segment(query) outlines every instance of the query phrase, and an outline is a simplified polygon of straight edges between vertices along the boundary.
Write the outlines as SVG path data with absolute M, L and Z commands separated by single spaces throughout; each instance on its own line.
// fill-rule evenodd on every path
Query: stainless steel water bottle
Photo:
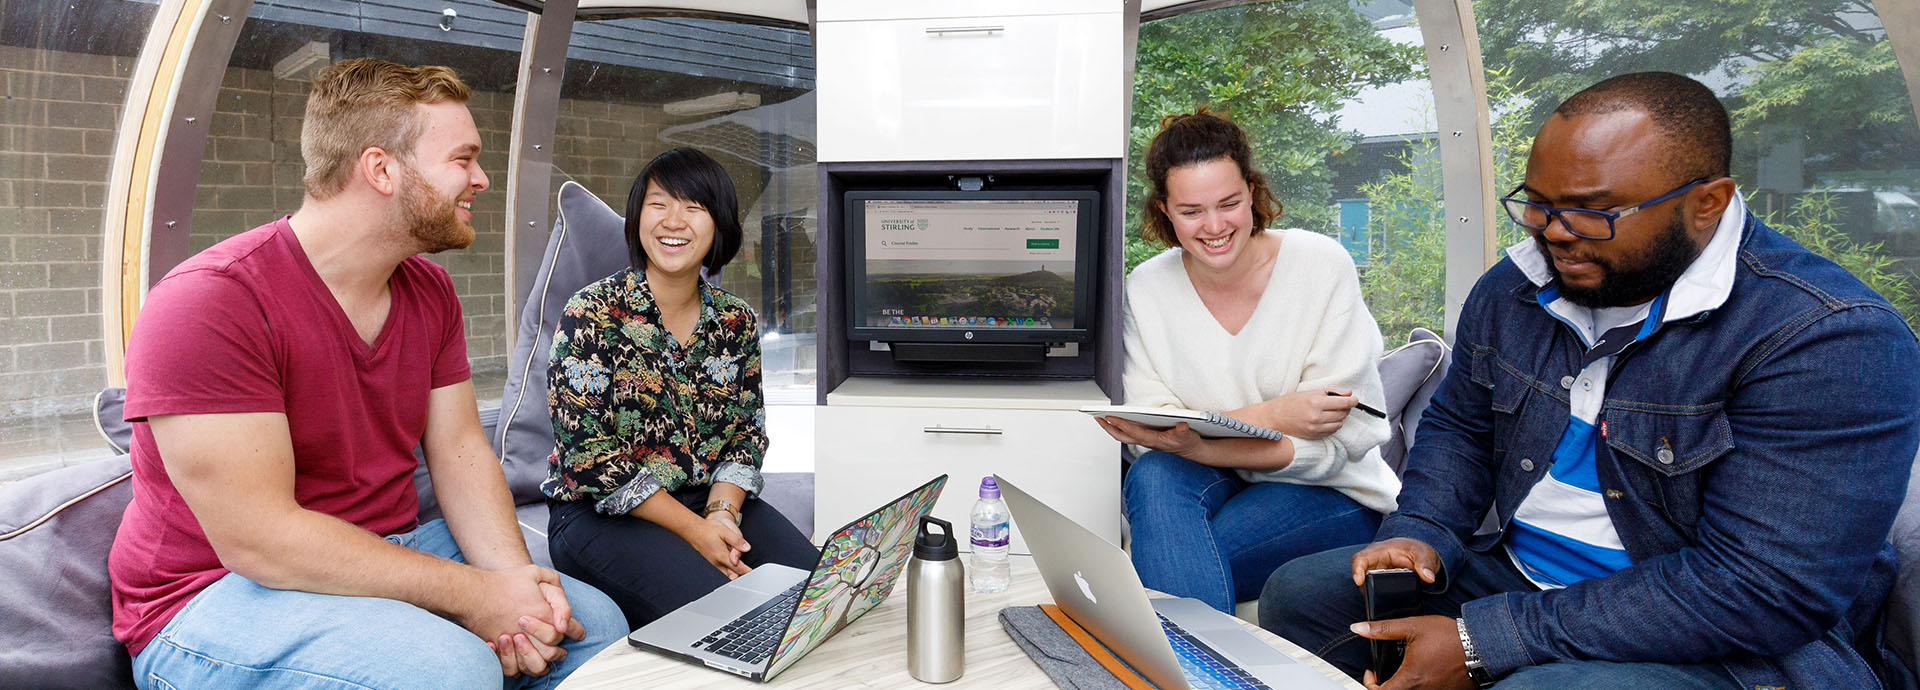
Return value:
M 913 555 L 907 567 L 907 656 L 909 673 L 914 679 L 930 683 L 945 683 L 961 677 L 964 664 L 964 574 L 951 525 L 946 521 L 928 516 L 921 519 L 915 538 Z M 929 525 L 940 526 L 940 533 L 929 532 Z

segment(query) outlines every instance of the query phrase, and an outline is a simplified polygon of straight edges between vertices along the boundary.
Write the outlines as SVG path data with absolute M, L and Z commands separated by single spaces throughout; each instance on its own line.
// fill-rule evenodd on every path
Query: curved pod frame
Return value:
M 540 14 L 529 13 L 514 103 L 507 180 L 505 252 L 508 273 L 504 278 L 507 351 L 512 351 L 516 344 L 518 318 L 528 290 L 532 287 L 550 231 L 551 170 L 564 69 L 577 5 L 576 0 L 553 0 L 545 3 Z
M 1920 75 L 1920 0 L 1873 0 L 1872 5 L 1886 32 L 1887 39 L 1893 46 L 1916 114 L 1920 116 L 1920 79 L 1915 78 Z
M 132 75 L 118 130 L 102 224 L 103 244 L 103 330 L 109 386 L 124 386 L 124 345 L 150 285 L 188 256 L 191 210 L 215 98 L 251 0 L 165 0 L 159 8 Z
M 103 222 L 103 329 L 110 386 L 124 384 L 122 365 L 126 338 L 150 283 L 185 257 L 194 186 L 205 145 L 207 118 L 251 0 L 163 0 L 131 80 L 120 123 Z M 1471 0 L 1413 0 L 1429 61 L 1439 134 L 1446 217 L 1446 325 L 1449 333 L 1473 281 L 1495 261 L 1497 224 L 1489 108 Z M 774 23 L 792 22 L 803 8 L 810 18 L 817 0 L 753 7 L 731 0 L 617 3 L 606 0 L 565 0 L 535 3 L 500 1 L 517 6 L 541 5 L 542 15 L 530 14 L 515 115 L 509 175 L 507 313 L 511 324 L 522 300 L 512 293 L 525 286 L 542 247 L 554 122 L 566 47 L 576 9 L 603 12 L 621 8 L 696 11 L 713 4 L 727 14 L 753 12 Z M 1920 103 L 1920 0 L 1874 0 L 1917 107 Z M 1220 0 L 1175 3 L 1150 0 L 1132 5 L 1145 20 L 1238 3 Z
M 1445 333 L 1451 335 L 1466 297 L 1479 276 L 1495 263 L 1497 246 L 1495 204 L 1496 190 L 1488 95 L 1472 0 L 1415 0 L 1414 4 L 1428 59 L 1436 112 L 1443 187 L 1445 230 Z

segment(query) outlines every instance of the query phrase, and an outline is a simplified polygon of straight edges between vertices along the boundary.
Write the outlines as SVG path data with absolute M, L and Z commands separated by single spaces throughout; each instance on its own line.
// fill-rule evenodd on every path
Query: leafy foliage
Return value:
M 1734 177 L 1748 187 L 1760 182 L 1759 160 L 1781 141 L 1796 141 L 1805 147 L 1804 169 L 1812 178 L 1872 180 L 1879 186 L 1900 188 L 1917 183 L 1908 154 L 1920 146 L 1920 129 L 1893 51 L 1878 23 L 1871 0 L 1725 0 L 1706 12 L 1700 3 L 1675 3 L 1668 0 L 1475 0 L 1483 51 L 1489 72 L 1536 95 L 1530 104 L 1512 110 L 1526 132 L 1534 132 L 1554 105 L 1603 76 L 1654 69 L 1700 76 L 1720 92 L 1734 122 Z M 1767 221 L 1814 252 L 1834 260 L 1891 301 L 1913 323 L 1920 314 L 1914 295 L 1912 268 L 1889 256 L 1882 244 L 1858 242 L 1840 228 L 1843 216 L 1834 195 L 1817 191 L 1787 195 L 1788 207 Z
M 1905 318 L 1911 328 L 1920 330 L 1920 299 L 1916 295 L 1909 276 L 1897 270 L 1896 259 L 1889 257 L 1879 242 L 1863 244 L 1851 241 L 1834 221 L 1838 214 L 1834 196 L 1823 191 L 1813 191 L 1799 196 L 1787 210 L 1783 219 L 1770 218 L 1764 219 L 1786 235 L 1808 249 L 1837 263 L 1889 301 Z
M 1338 229 L 1331 206 L 1333 173 L 1326 160 L 1350 150 L 1358 136 L 1341 129 L 1335 113 L 1340 104 L 1366 88 L 1396 83 L 1418 75 L 1425 61 L 1417 47 L 1396 44 L 1382 36 L 1344 0 L 1305 0 L 1259 4 L 1198 12 L 1143 24 L 1139 35 L 1130 139 L 1132 170 L 1128 178 L 1127 270 L 1161 250 L 1138 238 L 1140 208 L 1148 187 L 1143 160 L 1146 148 L 1158 131 L 1162 116 L 1192 111 L 1202 105 L 1224 114 L 1248 132 L 1258 165 L 1285 208 L 1283 224 L 1332 234 Z
M 1871 0 L 1725 0 L 1710 7 L 1667 0 L 1475 0 L 1493 114 L 1496 185 L 1502 193 L 1520 181 L 1535 130 L 1555 105 L 1603 76 L 1654 69 L 1698 75 L 1722 92 L 1734 121 L 1735 178 L 1754 185 L 1760 160 L 1778 140 L 1803 141 L 1808 175 L 1902 189 L 1915 166 L 1906 154 L 1920 148 L 1920 131 L 1894 55 L 1875 19 Z M 1416 49 L 1384 40 L 1342 0 L 1303 0 L 1200 12 L 1142 25 L 1130 137 L 1134 169 L 1129 177 L 1127 269 L 1161 250 L 1133 236 L 1146 183 L 1141 159 L 1161 116 L 1209 104 L 1249 130 L 1259 164 L 1287 209 L 1282 224 L 1334 234 L 1329 158 L 1347 153 L 1356 142 L 1331 113 L 1363 88 L 1420 77 L 1425 62 Z M 1400 168 L 1361 188 L 1369 203 L 1372 250 L 1361 276 L 1366 298 L 1387 342 L 1397 342 L 1414 325 L 1440 329 L 1444 313 L 1445 223 L 1436 140 L 1414 137 L 1399 158 Z M 1914 324 L 1920 324 L 1912 270 L 1880 244 L 1857 242 L 1841 226 L 1852 227 L 1834 194 L 1815 192 L 1787 195 L 1788 207 L 1767 221 L 1808 248 L 1839 263 L 1884 296 Z M 1521 240 L 1520 230 L 1496 215 L 1501 247 Z
M 1441 180 L 1436 139 L 1409 140 L 1407 150 L 1398 157 L 1404 167 L 1360 188 L 1370 204 L 1369 237 L 1373 245 L 1372 260 L 1361 272 L 1364 297 L 1387 343 L 1400 342 L 1413 327 L 1425 327 L 1440 333 L 1444 324 L 1445 225 Z M 1516 116 L 1496 121 L 1493 132 L 1497 187 L 1504 190 L 1519 184 L 1533 137 Z M 1532 103 L 1529 93 L 1512 87 L 1509 73 L 1489 69 L 1489 95 L 1496 112 L 1520 112 Z M 1499 244 L 1504 247 L 1521 240 L 1521 231 L 1502 216 L 1497 216 Z
M 1406 168 L 1363 187 L 1373 211 L 1369 223 L 1376 259 L 1361 273 L 1365 298 L 1387 342 L 1398 342 L 1412 327 L 1423 326 L 1439 331 L 1444 318 L 1444 222 L 1438 165 L 1433 139 L 1413 140 L 1401 159 Z M 1811 251 L 1836 262 L 1889 301 L 1916 330 L 1920 330 L 1920 295 L 1916 295 L 1911 276 L 1900 268 L 1898 259 L 1889 256 L 1880 242 L 1862 243 L 1849 238 L 1836 221 L 1840 216 L 1835 196 L 1823 190 L 1797 195 L 1786 212 L 1762 219 Z M 1493 130 L 1498 189 L 1510 189 L 1522 180 L 1534 130 L 1516 116 L 1497 122 Z M 1495 112 L 1522 112 L 1532 103 L 1529 93 L 1513 87 L 1507 70 L 1489 70 L 1489 89 Z M 1524 237 L 1518 227 L 1500 218 L 1499 244 L 1509 247 Z
M 1476 0 L 1475 7 L 1486 66 L 1507 70 L 1540 97 L 1526 113 L 1531 128 L 1538 126 L 1553 106 L 1601 77 L 1643 70 L 1661 70 L 1701 76 L 1722 91 L 1735 126 L 1736 179 L 1755 180 L 1754 167 L 1773 141 L 1788 136 L 1803 139 L 1807 151 L 1821 154 L 1808 164 L 1823 170 L 1910 167 L 1888 153 L 1920 146 L 1920 135 L 1895 57 L 1876 21 L 1871 0 L 1728 0 L 1716 3 L 1678 3 L 1667 0 Z
M 1370 204 L 1369 235 L 1374 246 L 1373 261 L 1361 271 L 1362 293 L 1386 343 L 1399 343 L 1413 327 L 1426 327 L 1439 333 L 1444 322 L 1444 222 L 1436 145 L 1431 138 L 1409 142 L 1409 150 L 1399 156 L 1407 169 L 1361 187 Z

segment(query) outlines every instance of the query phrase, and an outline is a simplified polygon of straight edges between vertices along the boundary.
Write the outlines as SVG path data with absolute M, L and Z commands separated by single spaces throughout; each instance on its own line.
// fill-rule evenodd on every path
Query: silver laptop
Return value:
M 832 635 L 885 599 L 903 571 L 920 518 L 930 513 L 948 477 L 942 475 L 836 531 L 823 544 L 819 560 L 811 573 L 776 564 L 763 565 L 628 635 L 630 644 L 759 681 L 768 681 Z
M 1014 520 L 1018 523 L 1056 606 L 1149 681 L 1163 690 L 1195 688 L 1274 688 L 1339 690 L 1342 686 L 1315 669 L 1268 645 L 1243 627 L 1238 620 L 1192 598 L 1149 599 L 1126 553 L 1054 510 L 1004 478 L 995 475 Z

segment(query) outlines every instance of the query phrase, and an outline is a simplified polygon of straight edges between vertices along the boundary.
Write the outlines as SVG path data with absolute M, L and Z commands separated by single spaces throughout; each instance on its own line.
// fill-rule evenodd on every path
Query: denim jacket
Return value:
M 1496 675 L 1564 658 L 1689 664 L 1719 660 L 1745 687 L 1880 688 L 1877 612 L 1893 583 L 1897 557 L 1886 541 L 1920 444 L 1920 343 L 1886 301 L 1843 270 L 1747 215 L 1732 292 L 1719 308 L 1664 325 L 1615 356 L 1599 421 L 1606 429 L 1594 457 L 1609 516 L 1634 565 L 1560 590 L 1506 593 L 1469 602 L 1462 611 L 1479 656 Z M 1411 537 L 1435 547 L 1447 572 L 1457 571 L 1467 550 L 1495 554 L 1516 508 L 1548 470 L 1569 416 L 1569 397 L 1561 381 L 1580 370 L 1583 348 L 1577 335 L 1538 305 L 1535 285 L 1508 259 L 1480 278 L 1462 310 L 1455 340 L 1456 362 L 1434 397 L 1407 461 L 1399 509 L 1383 521 L 1378 538 Z

